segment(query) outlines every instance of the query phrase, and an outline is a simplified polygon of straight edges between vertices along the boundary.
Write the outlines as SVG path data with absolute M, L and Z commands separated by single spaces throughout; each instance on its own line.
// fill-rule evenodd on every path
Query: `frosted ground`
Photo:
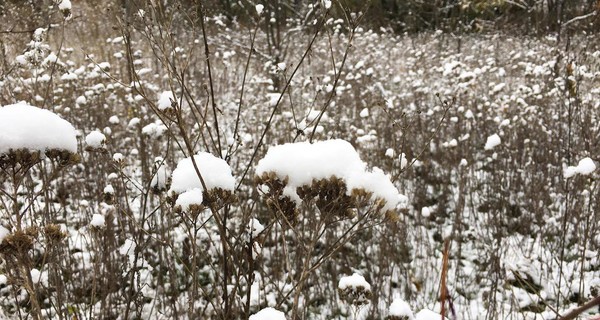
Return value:
M 36 31 L 28 44 L 11 55 L 11 71 L 0 78 L 0 200 L 0 257 L 0 303 L 5 319 L 17 319 L 40 313 L 43 318 L 114 319 L 293 319 L 381 319 L 405 316 L 422 320 L 442 310 L 439 302 L 445 240 L 449 243 L 445 309 L 448 319 L 555 319 L 598 295 L 600 289 L 598 164 L 600 56 L 595 36 L 577 35 L 567 41 L 554 35 L 537 38 L 519 38 L 506 35 L 467 35 L 460 37 L 438 32 L 409 36 L 357 27 L 352 34 L 345 22 L 328 18 L 307 52 L 317 26 L 287 30 L 278 54 L 260 31 L 252 44 L 253 28 L 227 23 L 220 17 L 208 19 L 212 86 L 208 80 L 201 34 L 172 27 L 173 34 L 145 28 L 134 29 L 131 46 L 119 28 L 100 31 L 99 36 L 80 39 L 69 28 L 84 28 L 81 22 L 65 20 L 65 44 L 58 29 Z M 20 230 L 31 243 L 23 248 L 14 236 Z M 599 314 L 595 306 L 579 317 L 587 320 Z M 139 14 L 138 27 L 148 22 Z

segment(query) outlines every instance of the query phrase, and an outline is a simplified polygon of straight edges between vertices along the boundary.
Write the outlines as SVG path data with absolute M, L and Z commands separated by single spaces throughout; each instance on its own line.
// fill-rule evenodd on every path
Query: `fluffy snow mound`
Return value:
M 392 183 L 387 175 L 380 169 L 375 167 L 370 171 L 366 170 L 366 165 L 360 158 L 353 146 L 345 140 L 328 140 L 313 143 L 305 142 L 291 143 L 270 147 L 264 158 L 260 160 L 256 168 L 256 174 L 260 176 L 269 172 L 274 172 L 281 180 L 288 179 L 287 186 L 294 190 L 298 187 L 311 184 L 313 180 L 329 179 L 333 176 L 342 179 L 346 182 L 349 194 L 355 189 L 363 189 L 373 193 L 374 198 L 380 198 L 386 201 L 385 210 L 390 210 L 394 209 L 402 197 Z
M 389 308 L 389 314 L 390 316 L 401 317 L 406 317 L 410 320 L 414 320 L 414 316 L 410 307 L 407 302 L 403 300 L 398 298 L 393 301 Z
M 360 287 L 364 288 L 366 291 L 370 291 L 371 287 L 369 283 L 367 282 L 363 276 L 356 273 L 355 273 L 351 276 L 345 276 L 340 279 L 338 285 L 338 289 L 343 290 L 347 289 L 348 288 L 356 289 Z
M 64 150 L 74 153 L 77 153 L 77 146 L 76 131 L 70 123 L 50 111 L 31 106 L 24 102 L 5 106 L 0 108 L 0 154 L 9 152 L 10 150 L 25 149 L 44 152 L 51 149 Z
M 442 319 L 441 314 L 437 313 L 427 309 L 424 309 L 419 312 L 416 315 L 415 319 L 418 320 L 440 320 Z M 444 319 L 447 319 L 445 316 Z
M 172 105 L 171 100 L 176 101 L 172 92 L 170 91 L 165 91 L 160 94 L 160 95 L 159 99 L 157 103 L 157 106 L 159 110 L 163 111 L 167 109 L 172 108 Z
M 489 136 L 484 147 L 485 150 L 489 150 L 493 149 L 499 145 L 501 144 L 501 140 L 498 134 L 494 134 L 490 136 Z
M 176 205 L 181 207 L 184 212 L 190 212 L 190 206 L 195 205 L 201 205 L 203 201 L 202 189 L 198 188 L 195 188 L 180 194 L 176 201 Z
M 273 308 L 269 307 L 268 307 L 264 309 L 263 309 L 257 313 L 249 317 L 249 320 L 286 320 L 284 313 Z
M 587 157 L 580 160 L 577 166 L 570 166 L 565 169 L 564 170 L 564 176 L 567 178 L 573 177 L 574 175 L 579 174 L 584 175 L 588 175 L 592 173 L 596 170 L 596 166 L 594 162 L 591 158 Z
M 229 191 L 233 191 L 235 186 L 235 180 L 232 175 L 231 169 L 227 162 L 222 159 L 216 157 L 209 153 L 202 152 L 194 156 L 198 169 L 208 189 L 220 188 Z M 180 194 L 195 188 L 198 188 L 203 191 L 203 187 L 194 167 L 191 157 L 180 160 L 172 175 L 172 184 L 169 193 L 173 193 Z
M 104 134 L 99 131 L 96 130 L 91 132 L 85 137 L 85 141 L 87 146 L 95 149 L 103 148 L 105 144 L 106 138 Z

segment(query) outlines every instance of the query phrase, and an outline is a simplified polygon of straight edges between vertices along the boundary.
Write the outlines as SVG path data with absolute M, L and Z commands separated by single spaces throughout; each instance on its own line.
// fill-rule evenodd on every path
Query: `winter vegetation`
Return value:
M 148 1 L 144 0 L 108 1 L 39 0 L 0 4 L 0 319 L 246 319 L 253 320 L 344 319 L 431 320 L 436 319 L 598 319 L 600 315 L 600 200 L 597 165 L 600 158 L 600 47 L 595 30 L 598 8 L 595 1 L 432 1 L 432 7 L 421 1 Z M 521 26 L 536 27 L 535 32 L 514 32 Z

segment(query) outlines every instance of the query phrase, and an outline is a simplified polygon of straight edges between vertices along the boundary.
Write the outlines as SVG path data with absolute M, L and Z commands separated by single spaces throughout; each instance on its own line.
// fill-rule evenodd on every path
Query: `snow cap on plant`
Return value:
M 357 306 L 362 305 L 368 304 L 372 293 L 370 284 L 367 282 L 363 276 L 355 272 L 352 276 L 345 276 L 340 279 L 338 285 L 338 291 L 342 299 L 349 303 Z
M 410 307 L 407 302 L 397 297 L 392 303 L 389 308 L 388 317 L 386 317 L 386 320 L 414 320 L 414 316 Z
M 249 320 L 286 320 L 285 315 L 284 313 L 275 309 L 271 307 L 267 307 L 254 314 L 249 317 Z
M 198 189 L 195 193 L 201 192 L 202 196 L 201 203 L 207 206 L 212 205 L 221 206 L 233 200 L 233 193 L 235 186 L 235 181 L 230 166 L 222 159 L 216 157 L 209 153 L 201 152 L 196 155 L 180 160 L 176 168 L 172 173 L 171 185 L 168 194 L 170 198 L 176 202 L 179 196 L 191 190 Z M 199 198 L 196 195 L 196 203 Z
M 394 211 L 402 198 L 386 174 L 380 169 L 375 167 L 369 171 L 352 145 L 345 140 L 328 140 L 313 143 L 305 142 L 291 143 L 275 146 L 270 148 L 264 158 L 260 160 L 256 168 L 256 182 L 267 199 L 267 203 L 271 208 L 280 210 L 289 218 L 294 218 L 296 214 L 296 206 L 302 202 L 314 199 L 322 214 L 344 216 L 351 216 L 356 208 L 371 204 L 377 212 L 386 214 Z
M 24 102 L 0 107 L 0 167 L 18 164 L 28 167 L 35 164 L 46 157 L 58 161 L 62 166 L 78 162 L 76 131 L 70 123 L 50 111 L 31 106 Z

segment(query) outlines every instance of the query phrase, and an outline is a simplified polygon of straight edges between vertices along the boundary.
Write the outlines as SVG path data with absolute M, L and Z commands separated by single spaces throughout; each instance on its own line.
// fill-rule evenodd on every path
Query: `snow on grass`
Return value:
M 193 188 L 193 189 L 186 191 L 178 196 L 175 205 L 180 206 L 182 211 L 186 212 L 190 212 L 192 206 L 200 206 L 203 201 L 203 196 L 201 188 Z
M 286 320 L 285 315 L 284 313 L 273 308 L 269 307 L 266 308 L 261 310 L 255 314 L 250 316 L 248 320 Z
M 220 188 L 229 191 L 233 191 L 235 186 L 235 180 L 232 175 L 231 169 L 227 163 L 222 159 L 216 157 L 209 153 L 203 152 L 193 156 L 199 171 L 208 189 Z M 172 174 L 172 183 L 169 192 L 179 194 L 195 188 L 203 189 L 200 179 L 194 167 L 191 156 L 180 161 Z
M 499 134 L 492 134 L 494 135 L 489 136 L 484 147 L 485 150 L 491 150 L 501 144 L 501 138 L 497 135 Z
M 407 302 L 401 299 L 397 298 L 392 303 L 389 308 L 389 316 L 400 317 L 405 317 L 409 320 L 415 319 L 414 318 L 414 316 L 410 307 Z
M 70 123 L 50 111 L 31 106 L 24 102 L 5 106 L 0 108 L 0 154 L 9 152 L 10 150 L 25 149 L 32 151 L 39 151 L 44 152 L 51 149 L 64 150 L 74 153 L 77 153 L 77 146 L 76 131 Z
M 95 131 L 90 132 L 85 138 L 86 145 L 91 148 L 95 149 L 99 149 L 104 148 L 106 139 L 105 135 L 99 131 L 95 130 Z
M 293 191 L 298 187 L 311 184 L 313 180 L 320 180 L 335 177 L 343 179 L 346 183 L 349 195 L 354 189 L 362 189 L 373 193 L 374 198 L 379 198 L 387 201 L 383 210 L 390 210 L 394 209 L 402 197 L 392 183 L 387 175 L 380 169 L 375 167 L 370 171 L 366 170 L 366 165 L 360 158 L 353 146 L 345 140 L 328 140 L 313 143 L 305 142 L 291 143 L 270 147 L 264 158 L 260 160 L 256 168 L 256 174 L 259 176 L 272 171 L 282 180 L 288 179 L 287 186 Z
M 341 277 L 338 283 L 338 289 L 341 290 L 345 290 L 349 288 L 355 290 L 359 288 L 364 288 L 364 290 L 369 291 L 370 291 L 371 287 L 369 283 L 367 282 L 363 276 L 357 273 L 352 274 L 354 275 Z

